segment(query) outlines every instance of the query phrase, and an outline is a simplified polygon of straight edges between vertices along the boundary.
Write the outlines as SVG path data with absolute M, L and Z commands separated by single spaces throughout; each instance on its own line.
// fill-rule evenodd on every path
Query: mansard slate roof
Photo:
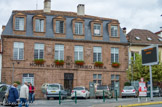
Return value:
M 24 36 L 25 35 L 14 35 L 13 32 L 13 16 L 17 13 L 22 13 L 26 15 L 26 34 L 25 36 L 30 37 L 34 37 L 33 34 L 33 16 L 38 15 L 44 15 L 46 18 L 46 30 L 45 37 L 41 37 L 41 36 L 38 38 L 54 38 L 55 36 L 53 29 L 53 18 L 58 17 L 56 16 L 61 16 L 66 18 L 66 38 L 63 39 L 73 39 L 72 23 L 73 19 L 78 18 L 84 19 L 85 27 L 85 40 L 94 41 L 92 40 L 91 25 L 91 21 L 96 20 L 102 20 L 103 24 L 103 41 L 105 42 L 109 42 L 109 38 L 108 25 L 110 22 L 115 21 L 119 23 L 118 20 L 109 18 L 98 17 L 96 16 L 86 15 L 80 16 L 82 15 L 76 15 L 78 14 L 74 12 L 56 11 L 52 11 L 49 13 L 44 13 L 43 10 L 24 10 L 20 11 L 18 10 L 14 10 L 5 28 L 5 29 L 2 33 L 2 35 L 22 36 Z M 118 43 L 128 43 L 126 38 L 121 28 L 120 29 L 120 42 Z M 102 42 L 102 40 L 97 40 L 100 41 Z
M 142 29 L 134 29 L 130 31 L 127 35 L 128 42 L 132 44 L 142 44 L 140 45 L 144 44 L 142 45 L 146 44 L 150 45 L 151 44 L 158 44 L 162 45 L 162 41 L 159 40 L 162 40 L 162 38 L 160 37 L 148 30 Z M 150 38 L 152 39 L 147 39 Z

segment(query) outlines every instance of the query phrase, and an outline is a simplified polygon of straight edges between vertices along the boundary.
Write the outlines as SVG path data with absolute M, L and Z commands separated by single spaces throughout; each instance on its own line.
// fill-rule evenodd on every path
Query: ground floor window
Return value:
M 34 74 L 23 74 L 22 84 L 23 83 L 24 85 L 24 82 L 30 82 L 33 86 L 34 84 Z
M 93 82 L 100 85 L 102 84 L 102 74 L 93 74 Z
M 111 77 L 111 89 L 114 90 L 115 84 L 115 82 L 119 82 L 120 75 L 116 75 L 112 74 Z

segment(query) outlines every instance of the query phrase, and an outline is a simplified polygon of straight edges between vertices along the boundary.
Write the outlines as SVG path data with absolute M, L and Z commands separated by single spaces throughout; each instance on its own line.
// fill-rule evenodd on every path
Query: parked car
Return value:
M 97 85 L 95 92 L 95 94 L 96 98 L 103 97 L 103 90 L 104 92 L 104 96 L 108 98 L 112 98 L 112 94 L 108 86 L 106 85 Z
M 59 98 L 59 92 L 61 92 L 61 99 L 66 98 L 67 97 L 67 93 L 64 89 L 64 87 L 60 84 L 57 83 L 53 84 L 49 84 L 47 85 L 46 96 L 48 101 L 50 98 Z
M 153 96 L 160 97 L 162 96 L 162 89 L 158 87 L 153 87 Z M 150 87 L 148 87 L 147 90 L 147 96 L 150 96 Z
M 5 94 L 8 92 L 10 85 L 5 84 L 1 84 L 0 89 L 0 100 L 1 104 L 5 106 L 6 104 L 7 106 L 7 99 L 5 98 Z
M 86 88 L 83 86 L 79 86 L 75 87 L 72 91 L 71 96 L 72 99 L 75 98 L 75 91 L 76 93 L 77 98 L 80 97 L 85 98 L 86 99 L 90 97 L 90 93 L 87 88 Z
M 138 90 L 133 86 L 124 86 L 124 87 L 121 94 L 122 94 L 122 98 L 125 97 L 131 96 L 136 97 L 138 96 Z

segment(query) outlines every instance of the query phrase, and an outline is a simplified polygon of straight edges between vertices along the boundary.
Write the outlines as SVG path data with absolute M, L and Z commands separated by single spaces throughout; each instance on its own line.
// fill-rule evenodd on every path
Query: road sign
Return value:
M 152 45 L 147 47 L 146 47 L 141 50 L 142 56 L 142 65 L 157 65 L 159 62 L 158 48 L 158 45 Z
M 144 81 L 144 78 L 141 78 L 141 82 L 139 82 L 139 96 L 147 96 L 147 92 L 146 83 L 142 81 Z

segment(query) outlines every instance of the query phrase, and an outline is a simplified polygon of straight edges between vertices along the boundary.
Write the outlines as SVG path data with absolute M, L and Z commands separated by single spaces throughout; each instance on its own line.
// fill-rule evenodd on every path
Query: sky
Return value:
M 159 31 L 162 26 L 162 0 L 51 0 L 51 8 L 52 10 L 63 11 L 68 11 L 77 12 L 77 5 L 80 4 L 85 4 L 85 14 L 95 16 L 110 18 L 117 19 L 119 20 L 121 28 L 126 27 L 127 29 L 127 33 L 133 29 L 146 29 L 155 32 Z M 12 10 L 42 10 L 44 7 L 44 3 L 43 5 L 44 0 L 0 0 L 0 33 L 2 30 L 2 25 L 6 25 L 9 18 L 11 16 Z

